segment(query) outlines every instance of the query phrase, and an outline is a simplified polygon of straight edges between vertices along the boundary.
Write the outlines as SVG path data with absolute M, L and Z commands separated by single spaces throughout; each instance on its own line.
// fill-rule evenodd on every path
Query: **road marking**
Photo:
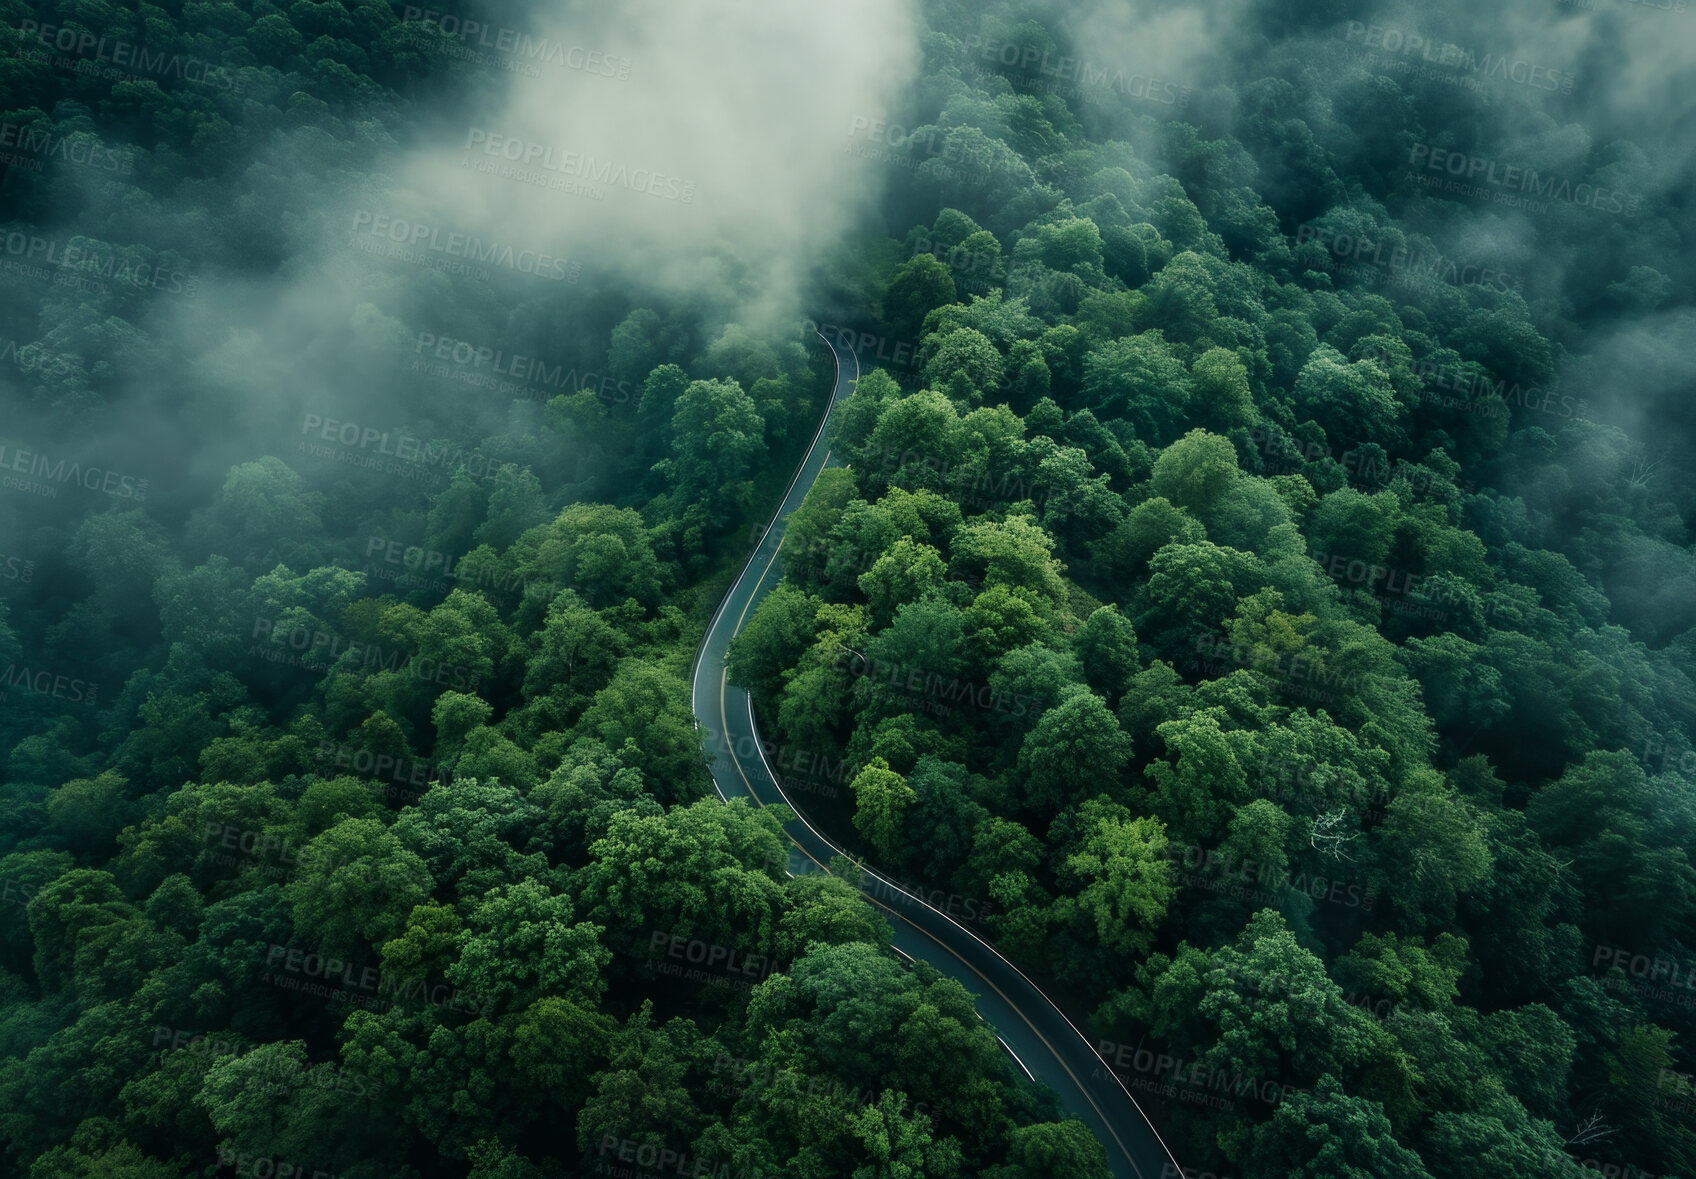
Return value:
M 997 1039 L 1008 1053 L 1020 1067 L 1031 1081 L 1035 1082 L 1036 1079 L 1029 1069 L 1006 1041 L 997 1034 Z
M 1048 1050 L 1104 1125 L 1123 1156 L 1140 1179 L 1143 1173 L 1134 1155 L 1119 1136 L 1113 1122 L 1096 1102 L 1090 1091 L 1077 1076 L 1057 1048 L 1036 1027 L 1029 1016 L 992 981 L 951 947 L 937 939 L 899 911 L 862 892 L 868 900 L 953 957 L 970 975 L 996 994 L 1027 1026 L 1030 1031 Z M 701 657 L 719 626 L 732 598 L 749 574 L 759 551 L 770 532 L 786 516 L 785 507 L 829 422 L 837 402 L 836 391 L 841 382 L 840 358 L 832 346 L 833 360 L 836 364 L 838 380 L 833 384 L 831 397 L 816 433 L 781 500 L 772 519 L 739 575 L 732 583 L 719 607 L 710 621 L 697 654 L 695 673 L 692 683 L 692 708 L 696 702 L 703 667 Z M 916 898 L 912 898 L 920 905 L 948 922 L 975 941 L 1020 978 L 1037 994 L 1050 1004 L 1059 1016 L 1084 1043 L 1100 1063 L 1105 1064 L 1082 1033 L 1046 994 L 990 944 L 946 914 Z M 719 683 L 721 738 L 725 747 L 724 751 L 742 781 L 747 794 L 759 807 L 769 806 L 756 793 L 729 739 L 727 705 L 728 670 L 721 661 Z M 762 763 L 783 805 L 815 838 L 841 855 L 846 855 L 811 825 L 788 801 L 787 797 L 765 757 L 765 751 L 758 738 L 758 726 L 754 714 L 751 694 L 748 698 L 749 727 Z M 739 633 L 758 594 L 759 587 L 776 561 L 786 535 L 786 522 L 784 530 L 760 574 L 753 582 L 746 601 L 725 644 Z M 1170 1160 L 1175 1164 L 1175 1159 L 1157 1131 L 1118 1078 L 1113 1076 L 1122 1091 L 1141 1116 L 1145 1125 Z M 831 871 L 793 836 L 788 836 L 796 849 L 828 876 Z M 1008 1045 L 997 1035 L 998 1039 L 1032 1080 L 1034 1076 Z M 716 775 L 711 775 L 716 793 L 723 799 L 729 800 L 720 789 Z M 868 872 L 874 879 L 891 887 L 897 887 L 875 872 Z M 855 383 L 860 378 L 857 353 L 849 352 L 855 363 Z M 828 445 L 822 468 L 828 466 L 832 447 Z M 892 946 L 902 957 L 912 957 Z
M 696 652 L 691 689 L 692 710 L 698 714 L 696 704 L 702 661 L 701 657 L 730 601 L 735 589 L 742 581 L 757 555 L 766 535 L 784 513 L 784 507 L 817 443 L 822 436 L 836 404 L 838 389 L 842 383 L 842 369 L 838 353 L 827 337 L 815 330 L 815 334 L 826 343 L 831 352 L 835 376 L 825 410 L 806 453 L 781 498 L 769 525 L 711 617 Z M 857 383 L 860 373 L 857 355 L 850 349 L 850 356 L 854 360 L 855 374 L 851 381 Z
M 1035 1025 L 1029 1015 L 991 980 L 958 952 L 923 929 L 910 919 L 877 898 L 863 893 L 870 902 L 898 918 L 920 935 L 953 957 L 970 975 L 996 994 L 1020 1020 L 1026 1023 L 1028 1029 L 1049 1051 L 1059 1066 L 1073 1082 L 1084 1099 L 1095 1112 L 1140 1179 L 1143 1174 L 1132 1152 L 1119 1136 L 1112 1121 L 1096 1102 L 1089 1090 L 1072 1070 L 1060 1052 Z M 793 807 L 787 805 L 787 798 L 764 756 L 764 751 L 757 738 L 757 728 L 752 709 L 752 698 L 748 695 L 750 730 L 756 734 L 755 745 L 767 772 L 785 805 L 802 825 L 824 844 L 841 854 L 846 854 L 819 832 Z M 767 806 L 754 790 L 740 764 L 740 759 L 733 756 L 732 761 L 750 796 L 761 807 Z M 721 723 L 728 735 L 728 725 L 724 691 L 728 684 L 728 669 L 722 673 L 720 683 Z M 791 836 L 792 840 L 805 856 L 827 874 L 831 874 L 829 868 Z M 991 946 L 977 939 L 987 949 L 1012 970 L 1024 977 L 1015 965 L 1009 962 Z M 925 906 L 970 936 L 977 937 L 942 912 L 929 906 Z M 896 887 L 877 873 L 870 872 L 874 878 L 885 884 Z M 1055 1010 L 1070 1027 L 1070 1022 L 1054 1003 L 1049 999 Z M 1026 982 L 1041 996 L 1048 997 L 1027 978 Z

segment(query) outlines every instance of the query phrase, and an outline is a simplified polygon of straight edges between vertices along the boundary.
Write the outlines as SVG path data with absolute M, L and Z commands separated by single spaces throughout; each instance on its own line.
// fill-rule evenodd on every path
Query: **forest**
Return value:
M 1192 1179 L 1461 1179 L 1696 1176 L 1696 519 L 1690 28 L 1682 4 L 1370 7 L 1341 0 L 1215 0 L 1187 7 L 1037 0 L 883 0 L 828 18 L 794 0 L 422 8 L 376 0 L 0 0 L 0 974 L 0 1172 L 38 1179 L 551 1179 L 571 1175 L 834 1179 L 1109 1179 L 1110 1149 L 1029 1072 L 955 977 L 902 951 L 862 872 L 874 868 L 969 928 L 1054 998 Z M 793 809 L 721 799 L 689 686 L 698 648 L 827 413 L 831 458 L 786 523 L 779 581 L 747 614 L 726 659 Z M 799 814 L 848 853 L 828 871 L 791 875 L 787 825 Z M 833 342 L 859 358 L 852 394 L 832 405 Z

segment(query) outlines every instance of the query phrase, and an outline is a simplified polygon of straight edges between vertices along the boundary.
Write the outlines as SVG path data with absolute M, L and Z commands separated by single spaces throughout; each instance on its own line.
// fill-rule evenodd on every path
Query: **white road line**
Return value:
M 1035 1083 L 1036 1079 L 1029 1069 L 1018 1055 L 1006 1041 L 997 1035 L 998 1041 L 1007 1052 L 1015 1061 L 1030 1080 Z
M 773 516 L 742 569 L 725 594 L 708 625 L 696 654 L 696 664 L 691 686 L 692 709 L 698 718 L 698 691 L 703 668 L 701 657 L 714 632 L 720 625 L 729 603 L 751 571 L 765 540 L 784 515 L 784 508 L 831 418 L 836 402 L 836 391 L 841 382 L 841 362 L 835 348 L 822 333 L 816 333 L 825 341 L 832 354 L 836 372 L 829 401 L 814 436 Z M 1107 1064 L 1094 1050 L 1093 1044 L 1049 996 L 991 944 L 944 912 L 898 887 L 878 873 L 861 865 L 861 871 L 879 883 L 895 890 L 942 919 L 970 938 L 1045 1001 L 1088 1049 L 1091 1057 L 1101 1064 Z M 1140 1175 L 1141 1169 L 1132 1153 L 1118 1135 L 1106 1113 L 1097 1105 L 1082 1080 L 1073 1073 L 1054 1045 L 1049 1043 L 1036 1028 L 1030 1016 L 988 978 L 971 966 L 960 954 L 916 925 L 912 920 L 891 910 L 922 936 L 928 937 L 959 960 L 961 964 L 997 992 L 1001 997 L 1055 1056 L 1056 1061 L 1077 1086 L 1082 1096 L 1101 1118 L 1134 1170 Z M 753 735 L 756 750 L 778 796 L 813 837 L 837 854 L 851 859 L 829 839 L 825 837 L 793 806 L 766 757 L 753 709 L 752 695 L 747 693 L 749 730 Z M 1105 1071 L 1140 1115 L 1145 1125 L 1175 1168 L 1176 1160 L 1163 1138 L 1119 1077 L 1108 1067 Z M 726 730 L 720 734 L 732 762 L 740 772 L 740 760 L 730 742 L 724 710 L 728 673 L 721 668 L 719 690 L 721 705 L 721 723 L 726 723 Z M 731 637 L 740 630 L 752 606 L 758 587 L 777 560 L 778 552 L 776 548 L 754 584 L 755 588 L 737 621 Z M 997 1038 L 1033 1082 L 1036 1077 L 998 1034 Z M 744 781 L 754 802 L 761 803 L 744 773 Z M 858 357 L 851 349 L 849 354 L 855 363 L 855 381 L 860 375 Z M 904 958 L 916 961 L 912 956 L 892 946 Z M 725 798 L 714 777 L 714 790 Z M 810 856 L 803 847 L 802 854 Z M 830 452 L 827 448 L 826 463 Z

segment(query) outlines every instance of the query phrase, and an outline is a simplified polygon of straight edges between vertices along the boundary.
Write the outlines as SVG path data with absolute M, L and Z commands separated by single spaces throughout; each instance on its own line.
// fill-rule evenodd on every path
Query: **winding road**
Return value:
M 1029 978 L 976 933 L 882 875 L 864 867 L 861 891 L 886 915 L 893 928 L 893 945 L 905 958 L 922 959 L 975 995 L 979 1011 L 1026 1074 L 1056 1090 L 1063 1110 L 1080 1118 L 1106 1146 L 1110 1171 L 1118 1179 L 1170 1179 L 1181 1174 L 1177 1161 L 1119 1079 L 1094 1051 L 1088 1039 Z M 724 661 L 728 646 L 761 599 L 782 577 L 778 556 L 788 517 L 830 461 L 829 426 L 835 406 L 851 393 L 860 368 L 852 348 L 819 333 L 835 359 L 836 377 L 830 400 L 813 439 L 766 531 L 714 614 L 698 650 L 692 674 L 692 707 L 705 736 L 715 787 L 722 798 L 749 797 L 761 805 L 782 804 L 801 815 L 768 765 L 747 692 L 729 683 Z M 790 875 L 826 870 L 832 856 L 847 855 L 800 816 L 784 828 L 791 840 Z

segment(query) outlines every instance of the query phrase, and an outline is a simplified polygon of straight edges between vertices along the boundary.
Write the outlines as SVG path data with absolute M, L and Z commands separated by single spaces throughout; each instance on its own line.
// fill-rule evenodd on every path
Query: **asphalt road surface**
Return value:
M 943 975 L 956 979 L 977 997 L 978 1010 L 1025 1073 L 1057 1091 L 1063 1110 L 1080 1118 L 1104 1144 L 1115 1179 L 1172 1179 L 1181 1173 L 1172 1154 L 1119 1079 L 1097 1055 L 1088 1039 L 1031 980 L 966 925 L 866 867 L 860 890 L 890 919 L 896 951 L 911 959 L 923 959 Z M 750 797 L 760 804 L 783 804 L 800 813 L 778 783 L 762 749 L 748 693 L 730 683 L 723 664 L 729 644 L 763 597 L 781 578 L 779 551 L 788 517 L 831 459 L 829 426 L 835 406 L 851 393 L 860 368 L 853 349 L 820 333 L 836 360 L 836 379 L 831 399 L 813 440 L 758 545 L 718 608 L 698 651 L 692 677 L 693 712 L 704 731 L 715 786 L 722 798 Z M 832 856 L 845 854 L 802 818 L 785 827 L 793 843 L 789 869 L 792 875 L 826 870 Z

